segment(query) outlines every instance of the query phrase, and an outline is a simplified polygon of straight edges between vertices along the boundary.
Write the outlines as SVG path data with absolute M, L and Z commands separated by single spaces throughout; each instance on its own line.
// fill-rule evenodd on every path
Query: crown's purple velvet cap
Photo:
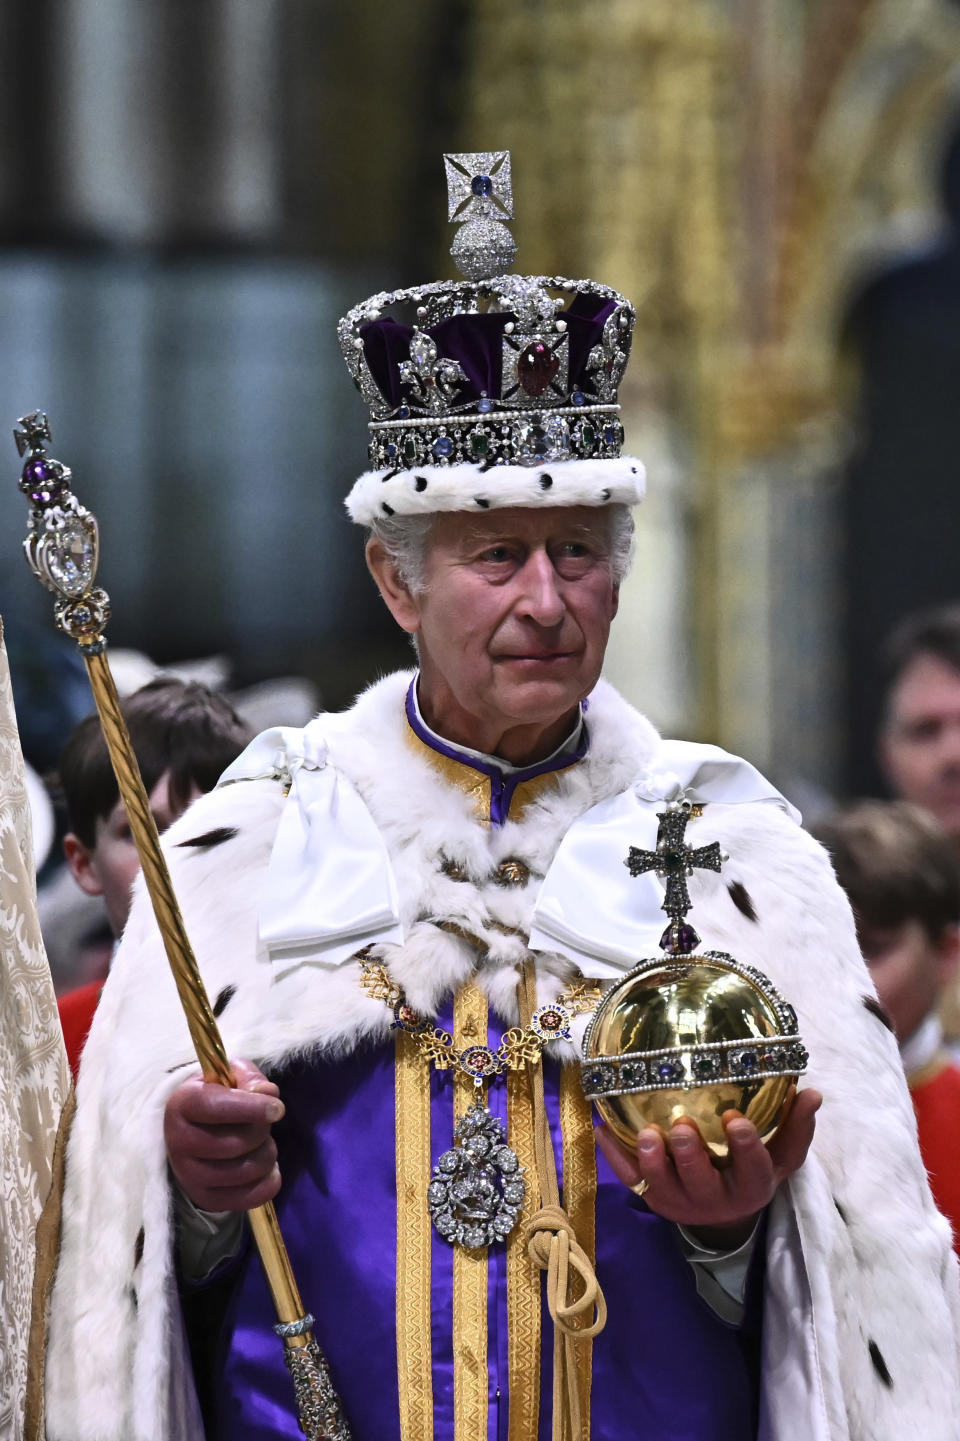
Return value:
M 501 392 L 502 344 L 505 324 L 515 317 L 505 312 L 451 316 L 425 332 L 436 342 L 440 356 L 459 361 L 468 381 L 456 391 L 457 405 L 479 400 L 482 394 L 499 399 Z M 374 380 L 392 410 L 404 403 L 398 364 L 408 359 L 414 328 L 386 317 L 360 326 L 366 359 Z M 566 321 L 569 340 L 568 390 L 591 389 L 586 364 L 592 347 L 600 343 L 604 324 L 617 305 L 615 300 L 578 294 L 559 317 Z

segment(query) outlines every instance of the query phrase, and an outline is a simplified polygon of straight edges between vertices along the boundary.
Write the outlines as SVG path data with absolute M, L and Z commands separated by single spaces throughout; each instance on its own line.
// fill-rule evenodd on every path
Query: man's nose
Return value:
M 522 571 L 523 587 L 520 604 L 521 610 L 541 627 L 555 627 L 561 622 L 565 608 L 558 575 L 549 554 L 544 550 L 534 550 L 529 554 Z

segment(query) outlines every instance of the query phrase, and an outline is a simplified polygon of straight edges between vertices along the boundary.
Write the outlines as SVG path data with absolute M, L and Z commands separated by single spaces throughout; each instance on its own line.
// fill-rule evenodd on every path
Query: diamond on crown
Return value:
M 550 296 L 541 278 L 520 276 L 505 276 L 498 283 L 496 297 L 499 309 L 513 314 L 520 329 L 526 332 L 545 326 L 552 330 L 558 312 L 563 309 L 563 299 Z

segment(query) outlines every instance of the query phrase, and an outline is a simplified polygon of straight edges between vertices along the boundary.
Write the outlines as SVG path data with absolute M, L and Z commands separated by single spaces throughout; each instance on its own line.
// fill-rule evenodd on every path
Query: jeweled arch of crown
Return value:
M 625 440 L 616 396 L 629 356 L 635 317 L 631 304 L 617 291 L 591 280 L 509 274 L 517 247 L 506 223 L 513 215 L 511 162 L 508 150 L 444 155 L 448 187 L 448 218 L 459 227 L 450 251 L 463 278 L 379 293 L 351 309 L 338 325 L 338 338 L 347 367 L 370 410 L 369 460 L 373 471 L 391 475 L 428 466 L 535 466 L 566 460 L 618 460 Z

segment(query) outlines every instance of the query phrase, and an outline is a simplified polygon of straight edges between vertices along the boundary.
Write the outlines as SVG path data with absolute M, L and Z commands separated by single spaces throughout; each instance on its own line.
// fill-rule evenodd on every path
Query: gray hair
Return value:
M 379 516 L 372 523 L 370 534 L 379 540 L 407 590 L 414 596 L 423 595 L 427 588 L 426 573 L 429 535 L 435 518 L 434 514 Z M 612 578 L 618 586 L 629 572 L 635 553 L 635 525 L 631 507 L 622 503 L 615 503 L 603 508 L 609 517 L 609 550 Z

